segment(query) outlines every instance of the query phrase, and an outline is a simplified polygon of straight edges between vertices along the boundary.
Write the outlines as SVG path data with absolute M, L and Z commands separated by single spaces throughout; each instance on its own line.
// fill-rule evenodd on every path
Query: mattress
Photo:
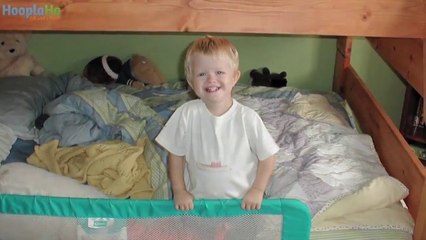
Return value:
M 341 239 L 350 240 L 412 240 L 412 234 L 404 231 L 395 230 L 387 229 L 356 229 L 358 230 L 351 229 L 346 230 L 337 230 L 322 232 L 311 232 L 311 240 L 343 240 Z

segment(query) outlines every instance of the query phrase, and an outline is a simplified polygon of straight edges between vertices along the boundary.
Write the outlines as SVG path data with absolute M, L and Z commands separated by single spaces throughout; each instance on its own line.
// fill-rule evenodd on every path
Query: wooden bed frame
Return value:
M 383 164 L 389 173 L 401 181 L 411 190 L 406 200 L 409 210 L 415 221 L 414 239 L 419 240 L 426 239 L 426 170 L 383 109 L 350 65 L 351 36 L 366 36 L 378 52 L 408 84 L 412 85 L 423 97 L 426 92 L 426 0 L 298 0 L 150 0 L 49 0 L 45 1 L 35 0 L 2 0 L 2 13 L 0 17 L 0 31 L 14 30 L 49 31 L 167 32 L 252 33 L 312 35 L 325 35 L 338 37 L 335 73 L 333 89 L 348 101 L 361 125 L 362 129 L 373 137 L 376 148 Z

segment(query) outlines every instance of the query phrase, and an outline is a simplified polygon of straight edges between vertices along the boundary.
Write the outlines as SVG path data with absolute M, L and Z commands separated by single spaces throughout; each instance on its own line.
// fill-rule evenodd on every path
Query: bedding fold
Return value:
M 1 162 L 6 159 L 9 154 L 12 147 L 17 138 L 12 129 L 1 123 L 0 124 L 0 164 L 1 166 Z
M 304 201 L 308 206 L 313 217 L 315 217 L 328 209 L 330 205 L 342 198 L 355 193 L 372 182 L 376 178 L 388 175 L 383 167 L 375 150 L 373 142 L 370 136 L 358 133 L 348 125 L 335 124 L 334 118 L 330 120 L 321 116 L 317 118 L 312 118 L 312 114 L 308 116 L 296 114 L 292 109 L 293 105 L 292 99 L 276 98 L 267 98 L 247 96 L 242 96 L 238 100 L 257 111 L 280 148 L 277 154 L 277 162 L 275 170 L 267 190 L 267 196 L 271 198 L 294 198 Z M 397 187 L 405 189 L 401 182 Z M 395 201 L 402 200 L 403 196 Z
M 98 188 L 107 195 L 119 198 L 144 199 L 151 199 L 153 194 L 153 188 L 151 184 L 151 172 L 145 160 L 144 153 L 144 148 L 146 139 L 139 139 L 135 145 L 131 145 L 120 141 L 107 141 L 100 143 L 83 146 L 68 147 L 60 148 L 58 140 L 54 140 L 48 143 L 36 147 L 34 153 L 26 160 L 30 164 L 42 168 L 60 175 L 67 176 Z
M 39 133 L 39 140 L 40 144 L 46 143 L 54 139 L 59 140 L 59 145 L 65 147 L 75 145 L 89 144 L 99 141 L 116 139 L 124 141 L 131 144 L 135 143 L 137 139 L 143 137 L 146 133 L 150 135 L 154 134 L 160 129 L 163 124 L 162 119 L 148 106 L 138 97 L 105 88 L 95 88 L 81 91 L 75 91 L 70 94 L 65 94 L 46 105 L 44 111 L 49 117 L 44 123 L 43 127 Z

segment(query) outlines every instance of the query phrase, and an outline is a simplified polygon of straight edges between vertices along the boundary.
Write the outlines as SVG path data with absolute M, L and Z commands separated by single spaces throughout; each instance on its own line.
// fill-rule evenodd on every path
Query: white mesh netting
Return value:
M 0 214 L 0 240 L 39 240 L 74 240 L 185 240 L 223 240 L 227 239 L 234 240 L 239 240 L 262 239 L 267 240 L 282 239 L 281 232 L 283 224 L 283 219 L 282 215 L 269 215 L 263 214 L 234 217 L 212 217 L 182 216 L 155 218 L 137 219 L 89 218 L 76 218 L 24 215 Z

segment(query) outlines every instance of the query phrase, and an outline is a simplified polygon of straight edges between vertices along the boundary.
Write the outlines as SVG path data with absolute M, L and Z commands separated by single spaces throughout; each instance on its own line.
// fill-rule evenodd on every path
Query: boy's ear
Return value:
M 191 89 L 193 89 L 192 84 L 192 80 L 191 82 L 188 78 L 187 81 L 187 82 Z
M 241 73 L 238 69 L 235 73 L 235 85 L 237 83 L 240 77 Z

